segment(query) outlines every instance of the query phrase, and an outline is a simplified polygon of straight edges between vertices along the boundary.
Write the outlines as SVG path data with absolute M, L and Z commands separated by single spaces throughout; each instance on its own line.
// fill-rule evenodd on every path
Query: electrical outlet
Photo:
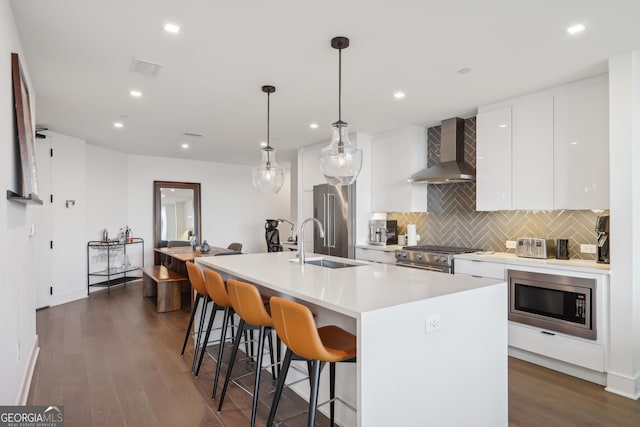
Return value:
M 507 249 L 515 249 L 516 247 L 516 241 L 507 240 L 505 245 Z
M 596 245 L 590 244 L 581 244 L 580 247 L 580 251 L 581 253 L 592 254 L 596 254 L 597 252 Z
M 425 319 L 425 333 L 429 333 L 441 328 L 441 318 L 440 313 L 436 315 L 430 316 Z

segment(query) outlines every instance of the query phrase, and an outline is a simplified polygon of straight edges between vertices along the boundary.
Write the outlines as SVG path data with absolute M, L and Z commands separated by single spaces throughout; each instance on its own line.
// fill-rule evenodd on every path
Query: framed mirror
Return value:
M 162 181 L 154 181 L 154 248 L 166 247 L 168 242 L 180 241 L 189 242 L 195 235 L 199 242 L 201 238 L 201 226 L 200 183 L 193 183 Z

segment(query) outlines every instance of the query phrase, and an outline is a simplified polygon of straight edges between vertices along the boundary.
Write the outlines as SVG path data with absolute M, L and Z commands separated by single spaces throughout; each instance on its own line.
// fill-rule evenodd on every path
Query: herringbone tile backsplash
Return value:
M 599 214 L 589 210 L 575 211 L 510 211 L 476 212 L 475 207 L 476 188 L 474 183 L 459 183 L 457 184 L 429 184 L 428 193 L 428 213 L 388 213 L 388 219 L 398 221 L 399 234 L 406 234 L 406 224 L 414 223 L 421 238 L 419 244 L 470 247 L 501 252 L 514 252 L 505 247 L 505 240 L 515 240 L 520 237 L 563 238 L 569 239 L 569 258 L 580 259 L 596 259 L 595 255 L 580 253 L 580 244 L 596 244 L 596 235 L 594 230 L 596 218 Z M 475 167 L 475 118 L 465 120 L 465 161 Z M 430 166 L 439 162 L 440 142 L 440 126 L 428 128 L 429 153 L 428 160 Z

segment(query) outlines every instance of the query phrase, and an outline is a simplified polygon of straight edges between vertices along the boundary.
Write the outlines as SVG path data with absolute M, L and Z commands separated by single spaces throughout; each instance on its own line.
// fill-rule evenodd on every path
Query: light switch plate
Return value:
M 507 240 L 506 243 L 506 248 L 509 249 L 515 249 L 516 247 L 516 241 Z

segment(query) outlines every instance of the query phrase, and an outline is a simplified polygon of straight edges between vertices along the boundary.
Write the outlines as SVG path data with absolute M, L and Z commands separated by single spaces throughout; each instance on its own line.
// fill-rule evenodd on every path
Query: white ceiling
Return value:
M 130 153 L 251 164 L 259 162 L 259 142 L 266 139 L 266 96 L 259 88 L 264 84 L 276 85 L 278 91 L 271 96 L 271 144 L 286 158 L 297 148 L 330 139 L 330 124 L 337 120 L 337 52 L 330 47 L 330 38 L 339 35 L 350 37 L 351 46 L 343 52 L 343 120 L 349 122 L 351 130 L 372 133 L 413 124 L 429 126 L 451 116 L 471 117 L 477 106 L 607 72 L 607 58 L 640 48 L 640 1 L 634 0 L 394 0 L 326 0 L 322 1 L 280 0 L 215 1 L 211 0 L 11 0 L 37 100 L 37 124 L 112 149 Z M 163 65 L 156 78 L 129 71 L 134 57 Z M 580 21 L 588 30 L 577 36 L 569 36 L 564 29 Z M 183 29 L 175 36 L 162 31 L 165 22 L 178 23 Z M 141 99 L 130 98 L 129 91 L 135 88 L 144 92 Z M 408 94 L 400 102 L 391 95 L 400 89 Z M 185 137 L 185 132 L 202 133 L 203 138 Z M 122 130 L 112 127 L 117 119 L 124 122 Z M 313 121 L 321 126 L 314 131 L 308 127 Z M 464 67 L 472 68 L 469 74 L 457 73 Z M 180 149 L 182 141 L 190 144 L 190 150 Z

